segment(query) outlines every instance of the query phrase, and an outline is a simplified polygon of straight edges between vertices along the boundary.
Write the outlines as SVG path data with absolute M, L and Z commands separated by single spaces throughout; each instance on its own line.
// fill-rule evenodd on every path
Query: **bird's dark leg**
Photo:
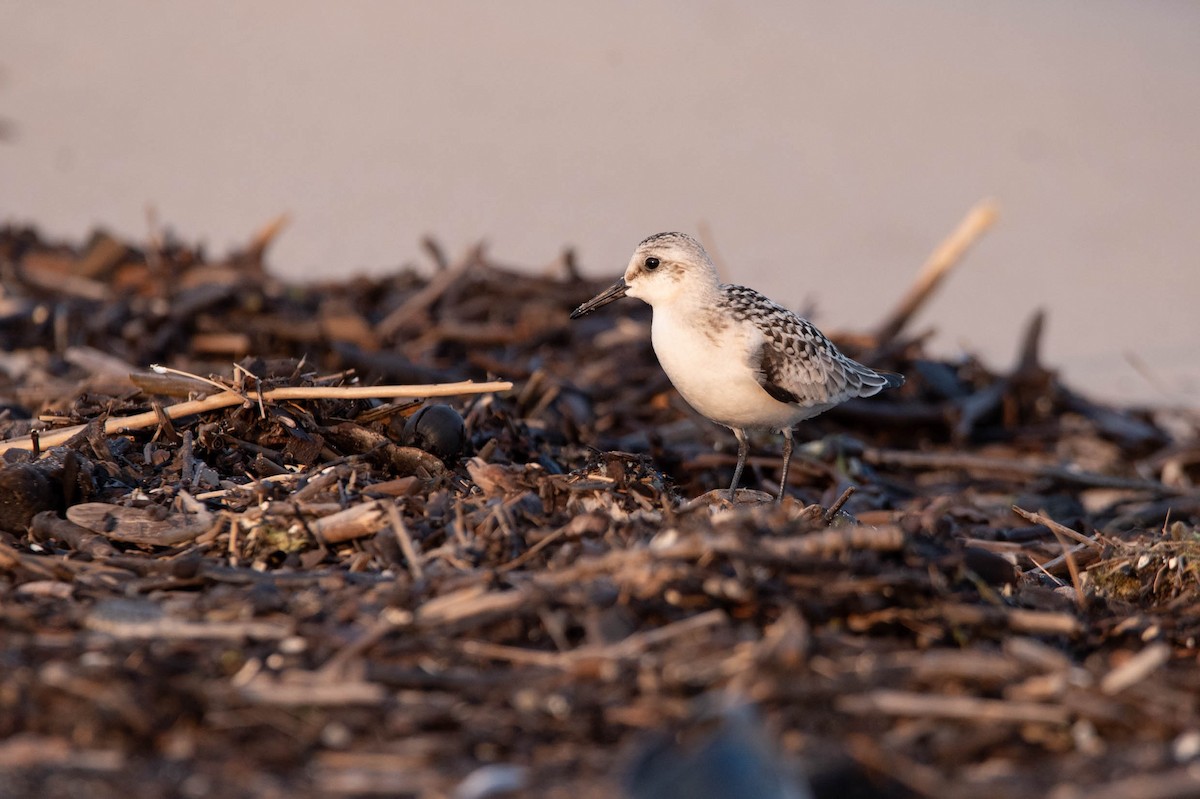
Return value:
M 784 428 L 782 432 L 784 436 L 783 461 L 782 472 L 780 480 L 780 487 L 777 502 L 781 502 L 785 492 L 793 446 L 793 433 L 791 428 Z
M 733 428 L 733 432 L 738 442 L 739 447 L 737 463 L 729 491 L 729 498 L 732 503 L 734 499 L 735 492 L 741 477 L 748 454 L 749 446 L 747 437 L 744 430 L 737 428 Z

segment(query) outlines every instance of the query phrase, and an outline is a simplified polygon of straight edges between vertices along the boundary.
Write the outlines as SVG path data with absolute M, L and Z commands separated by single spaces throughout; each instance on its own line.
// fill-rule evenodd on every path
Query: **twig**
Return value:
M 509 617 L 530 603 L 534 592 L 530 587 L 499 591 L 487 591 L 486 586 L 478 584 L 440 595 L 424 603 L 415 611 L 415 622 L 420 628 L 447 630 L 481 623 L 492 618 Z
M 450 263 L 444 251 L 438 242 L 430 236 L 424 236 L 421 241 L 422 248 L 428 253 L 434 262 L 436 270 L 440 272 L 449 268 Z
M 1139 774 L 1106 782 L 1100 785 L 1081 786 L 1077 777 L 1065 782 L 1044 795 L 1058 797 L 1073 797 L 1086 796 L 1090 799 L 1126 799 L 1133 796 L 1142 799 L 1176 799 L 1180 797 L 1195 796 L 1200 789 L 1200 777 L 1196 773 L 1194 763 L 1189 763 L 1173 770 L 1154 774 Z
M 1126 351 L 1122 354 L 1128 364 L 1154 389 L 1165 398 L 1175 401 L 1181 400 L 1186 401 L 1178 390 L 1170 387 L 1165 379 L 1158 373 L 1137 353 L 1133 351 Z
M 1040 563 L 1034 560 L 1034 568 L 1044 574 L 1057 585 L 1061 586 L 1064 583 L 1058 577 L 1051 573 L 1047 567 Z M 1065 558 L 1062 559 L 1065 563 Z
M 572 525 L 567 524 L 552 532 L 544 537 L 514 559 L 497 567 L 497 571 L 504 572 L 514 570 L 527 562 L 540 551 L 559 538 L 563 536 L 571 529 Z
M 113 294 L 110 286 L 102 282 L 78 275 L 47 270 L 26 265 L 20 270 L 20 279 L 25 283 L 59 296 L 65 295 L 100 302 L 108 302 Z
M 1061 567 L 1067 564 L 1067 552 L 1073 558 L 1078 566 L 1086 567 L 1099 558 L 1099 553 L 1090 545 L 1081 544 L 1073 547 L 1065 553 L 1055 557 L 1041 564 L 1034 562 L 1037 569 L 1056 576 L 1056 572 L 1061 570 Z M 1032 556 L 1027 556 L 1032 560 Z
M 280 640 L 294 633 L 294 624 L 290 622 L 260 621 L 192 621 L 167 615 L 153 602 L 121 599 L 99 602 L 84 620 L 85 628 L 121 639 L 216 640 Z
M 351 660 L 363 654 L 391 632 L 408 626 L 412 621 L 412 613 L 394 608 L 389 608 L 384 610 L 381 616 L 370 624 L 367 629 L 332 655 L 314 674 L 333 679 L 345 677 L 345 668 Z
M 1007 610 L 1004 615 L 1009 627 L 1014 631 L 1035 634 L 1066 635 L 1075 636 L 1080 634 L 1083 628 L 1082 623 L 1075 617 L 1067 613 L 1031 610 L 1016 608 Z
M 1045 315 L 1044 309 L 1038 309 L 1030 319 L 1024 333 L 1016 364 L 1013 371 L 1013 376 L 1032 374 L 1041 369 L 1040 352 L 1042 334 L 1044 329 Z
M 1055 536 L 1061 546 L 1068 569 L 1074 591 L 1077 606 L 1082 609 L 1086 606 L 1086 596 L 1083 590 L 1080 569 L 1066 538 L 1052 527 L 1051 531 Z
M 1036 723 L 1065 724 L 1071 717 L 1066 707 L 1030 702 L 1011 701 L 1006 699 L 984 699 L 968 696 L 935 695 L 896 690 L 881 689 L 860 694 L 844 696 L 836 703 L 841 710 L 860 715 L 880 714 L 924 718 L 957 719 L 980 722 Z
M 409 532 L 400 515 L 395 502 L 388 502 L 386 506 L 389 520 L 402 552 L 407 562 L 408 569 L 414 580 L 421 581 L 424 575 L 421 562 Z
M 808 564 L 815 558 L 828 558 L 847 551 L 873 550 L 882 552 L 899 550 L 904 547 L 906 539 L 904 532 L 896 525 L 866 527 L 860 526 L 820 531 L 792 538 L 762 538 L 751 541 L 744 540 L 735 535 L 723 535 L 715 537 L 694 536 L 652 551 L 655 558 L 666 560 L 690 560 L 710 557 L 713 553 L 759 562 L 789 564 Z
M 461 651 L 473 656 L 553 668 L 566 668 L 581 660 L 624 660 L 636 657 L 653 647 L 675 639 L 725 624 L 730 619 L 723 610 L 715 609 L 658 627 L 634 633 L 619 641 L 604 645 L 587 645 L 564 652 L 548 652 L 480 641 L 465 641 L 460 644 Z
M 601 648 L 594 653 L 607 657 L 626 658 L 640 654 L 651 647 L 679 637 L 722 625 L 730 620 L 724 610 L 715 609 L 658 627 L 632 634 L 620 641 Z M 579 655 L 594 654 L 586 647 L 575 651 Z
M 1076 617 L 1068 613 L 1031 610 L 1016 608 L 1005 609 L 960 603 L 952 603 L 920 611 L 904 608 L 891 608 L 847 618 L 847 628 L 856 631 L 865 631 L 880 623 L 886 624 L 915 621 L 922 622 L 933 620 L 954 626 L 982 626 L 1005 627 L 1015 632 L 1045 635 L 1060 635 L 1077 636 L 1083 631 L 1083 625 Z
M 65 738 L 27 732 L 10 737 L 0 744 L 0 768 L 8 772 L 15 770 L 39 768 L 49 770 L 70 769 L 72 773 L 87 772 L 119 772 L 127 769 L 127 756 L 118 749 L 77 749 Z
M 1133 478 L 1126 478 L 1082 471 L 1056 465 L 1029 463 L 1012 459 L 992 458 L 981 456 L 951 453 L 921 452 L 867 448 L 863 453 L 863 460 L 873 465 L 886 465 L 910 468 L 945 469 L 961 469 L 967 471 L 1053 479 L 1066 483 L 1091 487 L 1146 491 L 1162 494 L 1178 494 L 1182 491 L 1158 482 Z
M 824 524 L 828 526 L 832 524 L 837 515 L 856 490 L 856 486 L 848 486 L 834 503 L 827 509 L 823 515 Z
M 513 383 L 505 381 L 483 382 L 464 381 L 455 383 L 397 386 L 297 387 L 282 387 L 263 392 L 262 401 L 317 399 L 345 399 L 404 398 L 465 395 L 511 390 Z M 183 402 L 168 406 L 162 409 L 171 420 L 245 403 L 246 399 L 237 393 L 226 391 L 204 399 Z M 109 435 L 125 431 L 148 428 L 159 424 L 160 416 L 154 411 L 123 417 L 109 417 L 104 424 L 104 434 Z M 40 436 L 40 447 L 46 449 L 63 444 L 87 428 L 86 424 L 49 431 L 43 431 Z M 0 441 L 0 453 L 13 449 L 31 450 L 35 447 L 32 439 L 23 438 Z
M 121 381 L 131 381 L 136 368 L 122 359 L 89 346 L 76 345 L 67 348 L 62 355 L 65 361 L 83 369 L 93 376 L 101 376 Z
M 282 213 L 267 223 L 255 233 L 242 256 L 254 261 L 260 261 L 266 250 L 287 225 L 291 221 L 288 213 Z
M 221 498 L 240 491 L 251 491 L 271 483 L 293 480 L 298 481 L 305 478 L 306 474 L 299 472 L 290 472 L 282 474 L 271 475 L 243 484 L 229 488 L 210 491 L 196 494 L 195 498 L 199 500 L 207 500 Z
M 918 762 L 899 753 L 893 749 L 884 749 L 875 738 L 867 734 L 854 734 L 847 737 L 847 754 L 871 771 L 888 780 L 894 780 L 910 789 L 915 795 L 923 797 L 936 797 L 949 795 L 945 780 L 934 767 Z
M 1086 596 L 1083 590 L 1079 566 L 1074 556 L 1073 550 L 1068 544 L 1068 540 L 1074 540 L 1085 544 L 1100 547 L 1099 543 L 1069 528 L 1054 521 L 1043 514 L 1026 511 L 1015 504 L 1012 509 L 1015 514 L 1032 523 L 1045 525 L 1054 535 L 1062 550 L 1072 582 L 1078 607 L 1083 608 L 1086 604 Z
M 876 332 L 877 346 L 883 346 L 896 337 L 920 308 L 927 301 L 954 266 L 958 264 L 967 251 L 998 218 L 998 207 L 990 200 L 983 200 L 973 208 L 949 237 L 944 240 L 923 265 L 913 285 Z
M 95 558 L 105 558 L 113 555 L 116 551 L 106 538 L 69 520 L 60 518 L 55 511 L 41 511 L 33 517 L 30 527 L 30 533 L 34 540 L 48 540 L 52 538 L 62 541 L 77 551 L 84 552 Z
M 338 543 L 375 534 L 384 525 L 384 514 L 378 501 L 357 504 L 336 513 L 313 520 L 308 526 L 321 543 L 328 544 Z
M 435 456 L 417 447 L 397 445 L 387 436 L 351 422 L 342 422 L 322 430 L 336 446 L 345 451 L 364 454 L 373 461 L 386 464 L 395 474 L 404 476 L 424 473 L 430 476 L 438 476 L 447 472 L 443 462 Z
M 320 674 L 303 681 L 297 678 L 295 682 L 287 682 L 261 674 L 246 684 L 238 688 L 238 693 L 247 701 L 256 704 L 274 706 L 325 706 L 336 707 L 348 705 L 378 705 L 387 699 L 387 689 L 379 683 L 358 681 L 344 681 L 332 682 L 324 681 Z
M 1172 649 L 1166 644 L 1159 642 L 1146 647 L 1121 665 L 1112 670 L 1102 678 L 1099 686 L 1102 693 L 1109 695 L 1115 695 L 1140 682 L 1169 661 Z
M 482 246 L 477 246 L 455 265 L 437 272 L 424 287 L 417 291 L 391 312 L 377 325 L 376 331 L 380 339 L 389 339 L 411 320 L 423 313 L 434 304 L 460 279 L 475 265 L 482 261 Z
M 1098 548 L 1102 548 L 1102 544 L 1094 538 L 1089 537 L 1059 523 L 1041 513 L 1031 512 L 1013 504 L 1012 510 L 1016 515 L 1036 525 L 1041 525 L 1060 535 L 1074 540 L 1079 543 Z

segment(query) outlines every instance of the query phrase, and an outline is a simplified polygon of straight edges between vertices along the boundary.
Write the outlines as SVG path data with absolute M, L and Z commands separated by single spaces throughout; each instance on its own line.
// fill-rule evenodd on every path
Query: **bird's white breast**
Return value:
M 776 430 L 791 426 L 816 412 L 774 400 L 760 385 L 750 359 L 761 344 L 763 334 L 751 323 L 732 320 L 725 316 L 701 309 L 666 307 L 660 305 L 654 308 L 652 327 L 652 342 L 661 366 L 684 399 L 701 414 L 721 424 L 734 428 L 764 428 Z

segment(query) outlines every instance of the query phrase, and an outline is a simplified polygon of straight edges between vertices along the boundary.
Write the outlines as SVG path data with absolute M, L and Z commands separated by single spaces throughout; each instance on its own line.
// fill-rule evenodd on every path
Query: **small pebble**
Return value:
M 407 420 L 401 435 L 402 443 L 419 448 L 447 462 L 455 460 L 463 450 L 466 437 L 464 421 L 459 413 L 450 406 L 442 404 L 430 404 L 420 409 Z
M 0 529 L 18 535 L 25 533 L 35 515 L 43 511 L 53 509 L 53 499 L 49 480 L 35 467 L 28 464 L 20 464 L 0 470 Z

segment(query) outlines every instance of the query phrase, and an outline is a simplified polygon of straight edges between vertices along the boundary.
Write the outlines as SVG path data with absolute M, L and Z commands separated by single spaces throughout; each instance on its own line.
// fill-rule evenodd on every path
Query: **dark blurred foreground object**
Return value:
M 703 731 L 694 741 L 684 742 L 677 736 L 666 738 L 648 746 L 636 757 L 625 780 L 627 795 L 633 799 L 814 799 L 811 790 L 802 780 L 787 773 L 771 745 L 762 734 L 757 716 L 752 709 L 744 706 L 729 711 L 722 715 L 711 729 Z

